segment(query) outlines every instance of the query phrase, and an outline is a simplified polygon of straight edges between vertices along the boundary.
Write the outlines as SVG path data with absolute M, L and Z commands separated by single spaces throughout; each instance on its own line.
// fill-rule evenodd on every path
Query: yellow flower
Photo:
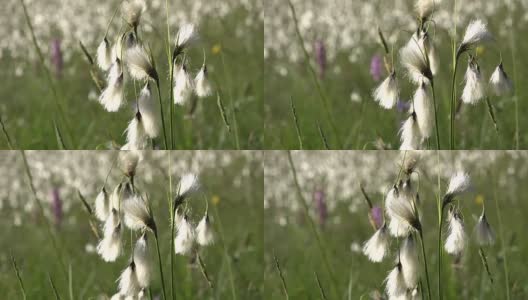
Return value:
M 485 47 L 483 46 L 478 46 L 477 48 L 476 46 L 475 53 L 476 51 L 476 56 L 479 57 L 483 55 L 485 51 Z
M 219 54 L 221 52 L 222 48 L 220 44 L 215 44 L 212 48 L 211 50 L 214 55 Z
M 218 204 L 220 201 L 220 197 L 216 195 L 213 195 L 211 200 L 213 205 L 218 205 Z
M 483 205 L 484 201 L 484 196 L 480 194 L 478 194 L 475 198 L 475 203 L 478 205 Z

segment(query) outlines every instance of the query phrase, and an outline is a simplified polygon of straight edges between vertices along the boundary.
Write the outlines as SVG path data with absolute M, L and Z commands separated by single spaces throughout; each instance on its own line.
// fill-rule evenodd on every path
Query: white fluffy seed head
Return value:
M 150 57 L 144 48 L 141 45 L 137 44 L 132 47 L 126 50 L 126 61 L 131 77 L 137 80 L 142 81 L 146 81 L 150 79 L 157 80 L 158 76 Z
M 134 195 L 123 201 L 124 221 L 127 227 L 133 230 L 140 230 L 149 229 L 155 232 L 156 228 L 152 215 L 148 206 L 141 196 L 137 195 Z
M 198 35 L 197 29 L 195 25 L 188 23 L 190 24 L 185 24 L 181 26 L 176 36 L 176 46 L 181 49 L 186 48 L 190 46 L 195 42 L 197 41 L 199 36 Z
M 195 239 L 195 234 L 194 229 L 192 225 L 188 219 L 186 215 L 180 222 L 178 227 L 178 231 L 174 241 L 174 249 L 176 254 L 185 255 L 190 254 L 193 248 Z
M 122 12 L 124 20 L 132 27 L 138 27 L 142 14 L 146 11 L 146 3 L 142 0 L 128 0 L 122 2 Z
M 135 297 L 140 292 L 141 288 L 138 281 L 135 262 L 133 260 L 128 266 L 122 273 L 119 278 L 118 288 L 121 295 L 127 296 L 131 296 Z
M 152 264 L 151 262 L 147 240 L 145 232 L 137 241 L 134 250 L 134 254 L 133 258 L 136 265 L 136 272 L 139 285 L 143 288 L 147 288 L 149 285 L 151 277 Z
M 104 261 L 109 262 L 115 261 L 120 254 L 122 246 L 121 235 L 122 230 L 117 211 L 113 210 L 108 219 L 105 223 L 104 228 L 104 237 L 99 243 L 97 247 L 97 251 Z
M 215 234 L 213 229 L 208 215 L 206 214 L 201 220 L 196 228 L 196 240 L 199 245 L 203 246 L 207 246 L 213 244 L 215 239 Z
M 119 166 L 122 171 L 125 175 L 129 177 L 133 177 L 135 175 L 137 167 L 139 163 L 142 159 L 142 151 L 128 150 L 126 151 L 120 151 L 119 154 Z
M 405 282 L 407 288 L 411 289 L 417 287 L 420 276 L 419 267 L 418 254 L 416 248 L 416 244 L 415 240 L 412 235 L 408 235 L 403 242 L 400 251 L 400 257 L 402 268 L 403 275 Z
M 389 224 L 388 226 L 390 234 L 395 237 L 403 237 L 408 235 L 412 230 L 412 228 L 408 222 L 400 217 L 394 212 L 393 208 L 400 205 L 405 204 L 400 197 L 400 191 L 393 187 L 388 193 L 386 197 L 385 206 L 386 211 L 389 218 Z
M 446 195 L 455 196 L 459 195 L 465 192 L 470 189 L 471 183 L 470 176 L 466 173 L 463 171 L 458 171 L 453 175 L 451 176 L 446 194 Z
M 97 49 L 97 63 L 100 68 L 104 71 L 107 71 L 112 65 L 113 56 L 112 52 L 112 48 L 109 43 L 108 39 L 105 37 L 101 43 L 99 45 Z
M 158 119 L 157 106 L 156 102 L 152 99 L 150 87 L 148 83 L 147 83 L 140 93 L 138 100 L 138 109 L 141 114 L 142 118 L 142 122 L 144 129 L 145 133 L 151 138 L 155 138 L 159 135 L 159 131 L 160 123 Z
M 476 104 L 485 97 L 485 84 L 479 66 L 475 60 L 471 58 L 466 71 L 465 78 L 465 85 L 462 94 L 461 99 L 464 103 L 469 104 Z
M 122 150 L 142 150 L 146 148 L 148 143 L 147 134 L 146 134 L 142 120 L 142 114 L 138 111 L 130 122 L 125 132 L 126 136 L 126 144 Z
M 415 10 L 421 20 L 427 20 L 433 12 L 435 8 L 435 5 L 434 0 L 418 0 L 415 5 Z
M 108 85 L 103 91 L 99 98 L 99 101 L 107 111 L 112 112 L 118 111 L 124 101 L 124 75 L 122 69 L 121 62 L 117 59 L 113 64 L 110 70 L 108 78 Z
M 422 138 L 421 134 L 420 129 L 416 120 L 416 115 L 413 111 L 409 116 L 403 124 L 400 130 L 400 139 L 401 141 L 400 150 L 416 150 L 420 149 L 421 145 Z
M 429 48 L 428 46 L 428 55 L 431 72 L 433 75 L 433 76 L 437 75 L 440 67 L 439 64 L 439 59 L 438 54 L 436 48 L 431 41 Z
M 475 228 L 475 232 L 477 243 L 481 246 L 486 246 L 493 245 L 495 241 L 495 235 L 486 217 L 485 212 L 484 210 L 479 218 L 479 219 Z
M 194 81 L 195 89 L 197 96 L 203 98 L 203 97 L 207 97 L 212 95 L 212 86 L 208 76 L 208 73 L 206 65 L 204 64 L 196 76 Z
M 178 197 L 185 198 L 198 191 L 199 191 L 200 187 L 200 183 L 197 175 L 193 173 L 187 173 L 182 176 L 179 183 L 177 192 Z
M 472 47 L 482 43 L 488 42 L 493 40 L 492 34 L 488 31 L 486 23 L 479 19 L 470 22 L 465 32 L 464 37 L 461 44 L 460 49 L 467 50 Z
M 458 255 L 462 254 L 466 244 L 466 235 L 463 220 L 461 215 L 458 210 L 450 210 L 448 214 L 449 228 L 449 233 L 446 239 L 445 244 L 445 249 L 447 253 L 454 255 Z
M 414 33 L 409 41 L 400 51 L 400 58 L 402 65 L 406 68 L 409 79 L 415 84 L 419 84 L 425 81 L 428 82 L 432 79 L 432 73 L 428 62 L 426 46 L 429 43 L 427 34 L 422 32 L 418 33 Z
M 388 275 L 386 279 L 386 292 L 391 299 L 394 297 L 399 297 L 406 294 L 407 290 L 402 270 L 402 266 L 399 262 L 398 265 L 394 267 Z
M 97 219 L 103 222 L 107 219 L 110 212 L 111 208 L 109 200 L 108 195 L 104 187 L 103 187 L 97 196 L 95 202 L 95 215 Z
M 381 262 L 388 252 L 389 245 L 390 239 L 388 232 L 387 226 L 385 224 L 379 228 L 369 240 L 364 243 L 362 251 L 368 257 L 370 261 L 375 262 Z
M 434 124 L 433 105 L 432 101 L 429 96 L 427 92 L 427 88 L 425 83 L 422 83 L 418 88 L 415 93 L 413 97 L 413 103 L 416 116 L 416 122 L 420 131 L 422 138 L 426 139 L 430 137 L 433 129 Z
M 421 230 L 420 222 L 415 208 L 412 202 L 412 198 L 409 197 L 410 193 L 406 192 L 403 188 L 398 188 L 400 189 L 393 188 L 394 193 L 396 196 L 390 201 L 386 201 L 386 206 L 387 212 L 393 223 L 393 218 L 400 222 L 402 222 L 411 227 L 417 230 Z M 400 233 L 405 227 L 399 224 L 395 223 L 395 229 L 400 227 Z
M 374 90 L 373 94 L 374 100 L 380 104 L 380 106 L 386 109 L 392 109 L 396 104 L 398 100 L 399 96 L 399 89 L 397 80 L 395 72 L 393 72 Z
M 185 105 L 188 101 L 192 95 L 194 88 L 194 83 L 193 79 L 188 72 L 184 64 L 181 66 L 176 64 L 175 63 L 174 70 L 176 73 L 176 75 L 174 78 L 174 103 L 178 105 Z
M 489 82 L 490 86 L 494 93 L 498 96 L 502 96 L 510 94 L 513 92 L 513 83 L 507 75 L 504 70 L 502 61 L 496 68 L 491 77 Z
M 114 59 L 113 58 L 114 62 L 116 59 L 123 60 L 123 57 L 126 56 L 126 51 L 131 48 L 137 45 L 137 41 L 135 33 L 132 31 L 128 32 L 126 32 L 121 35 L 118 39 L 114 46 L 112 54 Z

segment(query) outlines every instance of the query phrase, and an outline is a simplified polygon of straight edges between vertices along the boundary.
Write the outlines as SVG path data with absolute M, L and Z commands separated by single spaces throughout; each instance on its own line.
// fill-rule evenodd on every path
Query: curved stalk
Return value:
M 168 149 L 167 139 L 165 125 L 163 107 L 162 103 L 161 94 L 159 80 L 156 80 L 156 85 L 158 93 L 159 104 L 160 108 L 161 121 L 163 130 L 164 139 L 164 143 L 165 149 Z
M 163 299 L 165 300 L 166 298 L 165 284 L 164 279 L 162 267 L 162 263 L 161 258 L 159 245 L 158 236 L 157 232 L 154 232 L 156 242 L 156 246 L 158 257 L 158 261 L 161 279 L 163 294 Z
M 422 230 L 419 231 L 420 236 L 422 252 L 423 257 L 424 261 L 425 272 L 428 290 L 428 295 L 429 299 L 432 299 L 431 295 L 431 291 L 429 275 L 428 271 L 427 262 L 425 251 L 425 247 L 424 242 Z
M 438 261 L 439 259 L 438 266 L 438 281 L 439 299 L 441 300 L 442 298 L 442 287 L 441 282 L 442 282 L 441 278 L 442 258 L 442 242 L 441 244 L 442 238 L 441 240 L 442 235 L 443 217 L 444 207 L 442 204 L 442 208 L 440 210 L 439 218 L 438 239 Z
M 434 80 L 431 80 L 431 85 L 433 101 L 434 110 L 435 124 L 436 132 L 436 136 L 437 150 L 439 150 L 441 149 L 440 142 L 439 130 L 437 112 L 437 108 L 435 92 L 434 84 Z
M 454 63 L 454 67 L 452 79 L 451 92 L 450 117 L 451 115 L 450 126 L 450 149 L 454 151 L 454 146 L 455 140 L 454 136 L 455 122 L 456 98 L 455 91 L 455 85 L 457 70 L 459 54 L 457 52 Z

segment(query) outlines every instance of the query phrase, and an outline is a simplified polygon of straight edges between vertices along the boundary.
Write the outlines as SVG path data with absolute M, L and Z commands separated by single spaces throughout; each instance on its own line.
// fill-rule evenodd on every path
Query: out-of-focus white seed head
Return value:
M 446 194 L 447 195 L 456 196 L 468 191 L 471 185 L 471 182 L 469 174 L 463 171 L 457 171 L 456 173 L 451 176 Z
M 121 234 L 122 230 L 121 225 L 117 211 L 113 210 L 108 219 L 105 223 L 104 228 L 104 237 L 99 243 L 97 247 L 97 251 L 104 261 L 109 262 L 114 262 L 121 253 L 122 245 Z
M 401 141 L 400 150 L 416 150 L 420 149 L 422 139 L 420 129 L 416 120 L 416 115 L 412 110 L 410 115 L 402 125 L 400 132 L 400 139 Z
M 136 28 L 139 24 L 142 15 L 146 9 L 146 4 L 144 0 L 126 0 L 122 2 L 122 12 L 124 20 L 132 27 Z
M 462 94 L 461 99 L 464 103 L 469 104 L 476 104 L 485 97 L 485 84 L 479 66 L 474 58 L 470 58 L 466 72 L 465 77 L 465 85 Z
M 435 9 L 435 5 L 434 0 L 418 0 L 415 5 L 415 10 L 417 13 L 420 19 L 424 21 L 428 19 L 431 15 Z
M 368 257 L 370 261 L 375 262 L 381 262 L 386 255 L 388 251 L 390 239 L 388 232 L 387 226 L 385 224 L 379 228 L 369 240 L 364 244 L 363 249 L 363 253 Z
M 214 230 L 211 223 L 208 215 L 206 214 L 201 220 L 196 228 L 196 239 L 198 244 L 202 246 L 207 246 L 213 244 L 215 239 L 215 235 Z
M 204 64 L 196 76 L 194 82 L 195 86 L 195 90 L 198 97 L 207 97 L 212 95 L 212 86 L 210 81 L 208 77 L 208 73 L 206 65 Z
M 398 101 L 399 95 L 399 90 L 398 83 L 395 72 L 392 72 L 374 91 L 373 96 L 375 101 L 379 103 L 381 107 L 387 109 L 391 109 L 395 106 Z
M 112 65 L 113 59 L 112 47 L 111 47 L 107 38 L 105 37 L 101 43 L 99 45 L 97 49 L 97 63 L 100 68 L 104 71 L 105 71 L 109 70 Z
M 194 83 L 193 79 L 188 72 L 185 65 L 181 65 L 175 64 L 174 69 L 176 75 L 174 78 L 174 103 L 178 105 L 185 105 L 188 101 L 192 95 L 194 88 Z
M 150 87 L 148 83 L 147 83 L 140 93 L 138 100 L 138 109 L 141 114 L 142 118 L 142 122 L 144 129 L 145 133 L 151 138 L 155 138 L 159 135 L 159 131 L 160 123 L 158 119 L 157 106 L 156 102 L 152 99 Z
M 108 217 L 110 210 L 111 212 L 111 207 L 107 192 L 106 191 L 104 187 L 103 187 L 97 196 L 95 202 L 95 215 L 99 221 L 105 221 Z
M 504 70 L 502 61 L 496 68 L 491 77 L 489 83 L 494 93 L 498 96 L 502 96 L 510 94 L 513 92 L 513 83 L 507 75 Z
M 486 217 L 485 212 L 483 209 L 481 216 L 480 216 L 475 228 L 476 239 L 478 244 L 481 246 L 489 246 L 494 244 L 495 240 L 495 235 Z
M 394 297 L 399 297 L 406 294 L 407 290 L 402 270 L 402 266 L 399 262 L 391 271 L 388 275 L 386 279 L 386 292 L 391 300 Z
M 126 32 L 121 35 L 118 39 L 114 46 L 113 52 L 114 58 L 114 62 L 116 59 L 123 60 L 123 58 L 126 54 L 127 49 L 129 49 L 137 45 L 137 39 L 134 32 L 130 31 L 131 32 Z
M 123 150 L 143 150 L 147 148 L 148 142 L 148 137 L 145 131 L 144 126 L 142 120 L 142 114 L 138 111 L 130 122 L 126 130 L 125 129 L 126 137 L 126 143 Z
M 131 296 L 135 297 L 140 292 L 141 288 L 138 281 L 135 262 L 133 260 L 122 273 L 119 278 L 118 288 L 121 295 L 127 296 Z
M 174 249 L 176 254 L 185 255 L 190 254 L 193 248 L 195 239 L 195 232 L 193 227 L 186 215 L 180 222 L 177 234 L 174 241 Z
M 181 198 L 186 198 L 200 190 L 200 182 L 198 177 L 197 174 L 191 173 L 187 173 L 182 176 L 179 183 L 177 192 L 177 196 Z
M 143 288 L 147 288 L 149 286 L 151 278 L 152 266 L 147 240 L 146 233 L 144 233 L 137 241 L 134 250 L 134 254 L 133 258 L 136 265 L 136 272 L 139 285 Z
M 142 153 L 139 151 L 129 150 L 125 150 L 127 151 L 120 151 L 119 154 L 119 165 L 122 171 L 126 176 L 131 177 L 135 176 L 137 167 L 139 163 L 142 159 Z
M 446 252 L 452 255 L 461 255 L 465 247 L 466 243 L 466 235 L 463 221 L 462 217 L 460 213 L 457 209 L 453 209 L 448 211 L 449 233 L 445 242 L 445 248 Z

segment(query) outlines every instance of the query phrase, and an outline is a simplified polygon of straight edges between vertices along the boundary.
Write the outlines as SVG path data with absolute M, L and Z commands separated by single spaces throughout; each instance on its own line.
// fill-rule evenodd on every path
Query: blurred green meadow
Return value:
M 62 76 L 53 76 L 59 97 L 55 96 L 46 78 L 46 74 L 35 54 L 20 2 L 12 1 L 11 13 L 19 16 L 19 25 L 13 25 L 27 43 L 25 47 L 34 59 L 30 60 L 19 54 L 13 59 L 10 51 L 4 50 L 4 54 L 0 56 L 0 80 L 2 84 L 0 88 L 0 115 L 14 149 L 115 149 L 125 144 L 124 131 L 134 114 L 133 104 L 141 87 L 139 82 L 135 91 L 131 82 L 127 86 L 127 104 L 117 113 L 107 113 L 97 100 L 99 93 L 90 76 L 90 66 L 78 43 L 82 41 L 93 59 L 98 45 L 105 31 L 91 33 L 90 40 L 73 40 L 73 46 L 61 50 L 71 57 L 64 63 Z M 259 16 L 260 12 L 240 6 L 220 18 L 204 16 L 197 25 L 201 42 L 187 53 L 190 69 L 193 75 L 201 67 L 205 53 L 210 78 L 214 86 L 214 94 L 198 101 L 191 117 L 191 105 L 175 107 L 174 124 L 175 149 L 260 149 L 262 144 L 263 62 L 262 56 L 263 38 L 263 25 Z M 165 44 L 167 38 L 165 9 L 157 9 L 157 14 L 142 18 L 142 23 L 150 28 L 148 33 L 139 28 L 141 38 L 151 47 L 161 83 L 161 92 L 168 136 L 169 132 L 169 76 Z M 54 70 L 48 50 L 53 39 L 48 36 L 44 39 L 37 39 L 48 68 Z M 173 13 L 195 15 L 195 11 L 185 12 L 186 7 L 169 0 Z M 34 24 L 36 15 L 42 18 L 37 6 L 28 5 L 28 13 Z M 120 20 L 119 13 L 109 34 L 109 40 L 114 41 Z M 155 148 L 164 148 L 162 130 L 154 143 Z M 113 9 L 119 1 L 101 15 L 109 17 L 100 23 L 108 23 Z M 0 141 L 0 148 L 6 150 L 9 146 L 4 132 Z M 85 9 L 90 13 L 100 12 L 95 5 L 89 7 L 87 1 Z M 62 106 L 64 119 L 58 114 L 55 100 Z M 155 85 L 151 84 L 153 99 L 158 103 Z M 177 27 L 171 25 L 171 40 L 176 35 Z M 106 80 L 103 72 L 96 70 L 100 80 Z M 68 38 L 57 32 L 55 39 Z M 219 107 L 218 98 L 222 103 L 224 115 Z M 41 28 L 45 32 L 56 32 L 52 29 Z M 90 41 L 95 35 L 95 43 Z M 103 29 L 107 25 L 98 25 Z
M 268 14 L 266 22 L 283 24 L 265 32 L 269 41 L 264 45 L 270 49 L 265 60 L 265 149 L 301 149 L 291 104 L 293 100 L 303 149 L 374 149 L 399 149 L 399 130 L 407 115 L 408 108 L 383 109 L 372 97 L 373 91 L 387 75 L 384 67 L 380 80 L 375 80 L 371 74 L 371 61 L 374 56 L 383 57 L 384 51 L 377 34 L 378 25 L 386 37 L 397 36 L 396 43 L 388 42 L 388 47 L 394 51 L 394 60 L 401 91 L 400 100 L 404 103 L 411 99 L 415 89 L 404 76 L 404 69 L 400 66 L 398 51 L 408 41 L 417 21 L 411 6 L 417 1 L 399 1 L 395 4 L 378 1 L 368 1 L 352 3 L 346 1 L 330 4 L 313 5 L 299 1 L 294 1 L 305 46 L 310 55 L 307 61 L 301 49 L 300 42 L 294 30 L 295 24 L 286 1 L 275 1 L 275 9 L 282 12 L 280 18 L 273 13 Z M 464 12 L 465 21 L 459 21 L 457 41 L 459 42 L 467 24 L 467 19 L 482 18 L 489 24 L 489 29 L 495 36 L 495 42 L 472 52 L 478 59 L 486 82 L 502 58 L 506 73 L 515 82 L 515 94 L 503 97 L 490 96 L 499 127 L 496 133 L 485 101 L 479 102 L 476 106 L 464 105 L 456 118 L 455 149 L 526 149 L 528 145 L 527 120 L 524 115 L 528 108 L 525 101 L 528 91 L 525 84 L 527 59 L 523 54 L 528 50 L 528 44 L 518 37 L 524 33 L 525 10 L 521 8 L 520 1 L 509 1 L 513 10 L 506 9 L 502 1 L 474 1 L 467 6 L 459 1 L 458 8 Z M 449 149 L 452 60 L 452 36 L 440 25 L 431 34 L 439 56 L 440 70 L 435 79 L 441 149 Z M 456 1 L 438 1 L 439 23 L 443 24 L 452 20 L 452 3 Z M 463 88 L 463 80 L 467 65 L 467 56 L 462 56 L 459 62 L 456 87 L 458 100 Z M 337 48 L 335 39 L 356 41 L 348 48 Z M 321 55 L 315 50 L 323 44 L 328 54 L 323 67 Z M 314 69 L 321 87 L 323 98 L 319 93 L 308 65 Z M 424 149 L 437 149 L 434 133 L 429 142 L 425 142 Z M 329 116 L 324 112 L 323 97 L 328 98 Z M 485 12 L 475 8 L 489 4 L 491 8 Z M 273 43 L 289 48 L 280 52 Z M 367 18 L 360 15 L 362 8 L 370 14 Z M 342 9 L 350 9 L 348 20 Z M 283 41 L 287 33 L 290 42 Z M 320 13 L 317 7 L 324 7 Z M 370 29 L 360 28 L 370 25 Z M 284 28 L 285 33 L 276 28 Z
M 380 263 L 372 263 L 361 251 L 363 245 L 374 233 L 368 214 L 369 208 L 358 188 L 361 182 L 375 207 L 383 207 L 383 195 L 398 176 L 398 154 L 393 151 L 378 152 L 366 151 L 335 151 L 331 154 L 323 151 L 293 151 L 292 156 L 302 194 L 308 206 L 308 215 L 316 226 L 320 239 L 320 245 L 300 202 L 289 165 L 286 152 L 267 151 L 265 159 L 265 258 L 265 299 L 284 299 L 286 289 L 290 299 L 322 299 L 321 289 L 328 299 L 386 299 L 384 281 L 396 261 L 398 242 L 392 237 L 389 255 Z M 460 262 L 455 265 L 453 257 L 444 252 L 442 260 L 443 299 L 524 299 L 528 297 L 527 269 L 525 262 L 528 258 L 528 244 L 524 239 L 527 222 L 525 216 L 528 206 L 524 198 L 527 175 L 526 152 L 464 151 L 443 151 L 439 154 L 428 150 L 418 167 L 421 222 L 424 230 L 425 247 L 433 299 L 438 299 L 437 275 L 438 259 L 437 249 L 438 219 L 436 200 L 438 189 L 438 172 L 440 172 L 441 196 L 445 192 L 448 176 L 453 170 L 462 169 L 470 174 L 473 188 L 471 192 L 460 197 L 458 204 L 463 213 L 467 237 L 467 246 Z M 482 264 L 475 239 L 474 228 L 484 202 L 487 218 L 496 235 L 495 245 L 484 249 L 493 279 L 491 284 Z M 418 250 L 422 285 L 425 291 L 426 287 L 421 251 Z M 316 193 L 322 193 L 324 206 L 316 200 Z M 442 248 L 447 234 L 447 226 L 444 222 Z M 273 179 L 279 171 L 284 174 L 280 180 Z M 325 255 L 328 262 L 328 269 L 325 263 Z M 273 190 L 268 192 L 269 186 L 273 186 Z M 420 299 L 428 299 L 426 294 Z M 285 289 L 280 273 L 284 279 Z
M 46 230 L 45 222 L 36 206 L 25 173 L 20 152 L 5 152 L 1 155 L 6 158 L 0 167 L 11 175 L 10 181 L 2 180 L 3 189 L 10 189 L 9 195 L 3 193 L 0 212 L 0 223 L 3 229 L 0 238 L 0 288 L 3 299 L 22 299 L 22 294 L 11 258 L 15 259 L 28 299 L 53 299 L 54 295 L 48 276 L 52 278 L 61 299 L 108 299 L 117 292 L 117 279 L 129 262 L 131 231 L 127 229 L 123 231 L 123 253 L 114 263 L 105 263 L 95 251 L 98 241 L 90 224 L 87 212 L 74 187 L 78 186 L 91 206 L 117 153 L 108 151 L 26 152 L 27 157 L 38 195 L 43 204 L 46 217 L 52 225 L 52 233 L 56 238 L 60 254 L 55 252 Z M 212 283 L 210 288 L 197 263 L 188 258 L 177 254 L 174 261 L 174 287 L 175 299 L 261 299 L 262 291 L 263 222 L 262 217 L 263 172 L 261 164 L 261 152 L 216 152 L 212 151 L 186 152 L 146 151 L 137 171 L 135 185 L 148 195 L 158 230 L 167 297 L 170 297 L 170 239 L 168 197 L 170 186 L 170 173 L 174 190 L 180 176 L 186 172 L 198 173 L 204 191 L 188 199 L 186 206 L 192 223 L 197 223 L 204 215 L 206 199 L 209 203 L 209 213 L 216 236 L 216 242 L 211 246 L 200 248 L 200 254 Z M 151 287 L 153 299 L 163 299 L 154 236 L 149 232 L 148 239 L 152 264 L 152 274 Z M 110 192 L 123 176 L 116 166 L 112 171 L 106 187 Z M 58 214 L 51 192 L 57 190 L 62 206 L 62 215 Z M 62 268 L 56 255 L 60 255 L 67 269 Z

